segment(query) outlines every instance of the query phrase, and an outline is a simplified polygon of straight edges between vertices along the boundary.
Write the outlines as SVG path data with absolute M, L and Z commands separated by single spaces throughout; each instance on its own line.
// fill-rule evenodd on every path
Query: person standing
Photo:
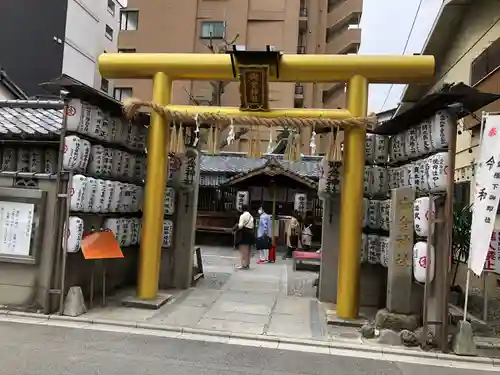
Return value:
M 239 218 L 238 222 L 233 229 L 235 233 L 235 246 L 237 246 L 240 252 L 240 265 L 237 266 L 238 269 L 249 269 L 251 251 L 251 247 L 255 244 L 254 227 L 254 219 L 248 210 L 248 206 L 243 204 L 242 209 L 242 213 Z
M 290 259 L 293 255 L 293 251 L 299 247 L 300 224 L 298 219 L 300 216 L 298 212 L 296 210 L 293 214 L 288 221 L 286 231 L 287 250 L 284 258 Z
M 268 263 L 269 259 L 268 257 L 269 253 L 269 250 L 272 245 L 271 236 L 271 216 L 265 212 L 262 207 L 258 209 L 259 216 L 260 214 L 257 235 L 256 247 L 259 252 L 259 259 L 256 263 Z
M 312 220 L 310 220 L 306 219 L 304 223 L 304 227 L 301 233 L 301 244 L 303 249 L 307 251 L 311 249 L 312 243 L 312 236 L 313 238 L 312 229 Z

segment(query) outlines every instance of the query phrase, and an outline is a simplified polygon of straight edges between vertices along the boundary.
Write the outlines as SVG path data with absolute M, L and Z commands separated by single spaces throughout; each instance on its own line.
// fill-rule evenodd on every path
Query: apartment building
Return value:
M 434 55 L 436 59 L 436 79 L 428 85 L 410 85 L 404 90 L 399 111 L 403 111 L 428 94 L 438 91 L 444 84 L 463 82 L 481 91 L 500 94 L 500 17 L 498 0 L 483 0 L 479 2 L 472 0 L 445 0 L 425 44 L 422 53 L 428 55 Z M 479 154 L 480 127 L 481 112 L 500 112 L 500 101 L 496 101 L 478 111 L 475 115 L 465 118 L 459 125 L 457 136 L 457 147 L 455 159 L 455 189 L 457 202 L 472 203 L 474 188 L 474 170 Z M 489 296 L 500 296 L 500 278 L 491 276 L 488 280 Z M 466 266 L 460 268 L 457 280 L 465 287 Z M 482 280 L 474 276 L 470 279 L 472 287 L 482 288 Z M 500 209 L 496 217 L 495 228 L 500 228 Z
M 97 64 L 97 57 L 104 52 L 117 52 L 120 10 L 123 0 L 14 0 L 15 1 L 0 1 L 0 64 L 16 84 L 30 96 L 43 95 L 48 94 L 37 85 L 57 78 L 62 74 L 66 74 L 90 86 L 113 94 L 112 84 L 100 76 Z
M 211 44 L 217 52 L 230 44 L 244 45 L 247 49 L 262 49 L 269 44 L 288 54 L 340 54 L 357 53 L 361 38 L 360 21 L 362 10 L 362 0 L 146 0 L 128 0 L 127 8 L 123 9 L 118 44 L 119 52 L 128 53 L 140 52 L 145 53 L 160 52 L 183 53 L 210 53 Z M 314 84 L 274 83 L 270 84 L 270 98 L 272 107 L 338 108 L 345 106 L 345 83 L 340 82 L 335 84 Z M 237 83 L 226 84 L 221 96 L 216 94 L 211 82 L 174 82 L 173 100 L 174 104 L 191 104 L 236 106 L 240 103 Z M 117 99 L 122 100 L 132 95 L 145 100 L 151 99 L 152 86 L 150 80 L 117 80 L 114 94 Z M 224 150 L 246 151 L 248 133 Z M 310 130 L 303 133 L 303 151 L 308 152 Z M 269 134 L 262 133 L 262 137 L 268 138 Z

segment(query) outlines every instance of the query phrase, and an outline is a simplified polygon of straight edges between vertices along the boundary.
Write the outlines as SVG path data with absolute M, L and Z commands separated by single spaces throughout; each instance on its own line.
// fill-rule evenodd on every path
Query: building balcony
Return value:
M 344 1 L 339 1 L 332 6 L 327 15 L 327 28 L 333 31 L 337 30 L 351 24 L 359 25 L 361 17 L 363 5 L 363 0 L 342 0 Z
M 329 89 L 323 91 L 323 97 L 322 99 L 324 108 L 331 109 L 341 109 L 345 108 L 346 104 L 346 85 L 343 81 L 338 83 L 334 83 Z
M 299 13 L 299 30 L 303 31 L 307 30 L 308 14 L 307 8 L 305 7 L 301 7 Z
M 487 75 L 472 86 L 482 92 L 492 93 L 496 94 L 500 94 L 500 66 L 498 66 Z M 476 116 L 467 116 L 464 120 L 464 130 L 470 130 L 476 127 L 480 126 L 480 120 L 483 112 L 500 112 L 500 99 L 482 108 L 474 114 Z
M 297 48 L 297 54 L 306 54 L 306 47 L 304 46 L 299 45 Z
M 345 28 L 333 33 L 328 33 L 328 40 L 326 46 L 326 54 L 343 54 L 356 53 L 358 52 L 361 40 L 361 28 Z

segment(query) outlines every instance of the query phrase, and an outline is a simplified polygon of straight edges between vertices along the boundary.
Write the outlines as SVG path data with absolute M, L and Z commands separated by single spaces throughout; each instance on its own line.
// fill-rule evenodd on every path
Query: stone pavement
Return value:
M 293 272 L 291 262 L 279 258 L 275 264 L 256 264 L 257 257 L 252 258 L 251 270 L 236 270 L 235 266 L 238 262 L 238 252 L 232 249 L 202 246 L 205 277 L 198 282 L 197 286 L 185 291 L 170 291 L 174 298 L 159 310 L 146 310 L 124 307 L 111 303 L 108 307 L 94 309 L 85 314 L 85 318 L 133 321 L 140 323 L 185 327 L 234 333 L 276 336 L 327 341 L 336 334 L 328 331 L 323 309 L 315 297 L 315 290 L 312 286 L 317 274 L 310 272 Z M 337 337 L 358 340 L 359 335 L 354 328 L 344 332 L 339 332 Z
M 252 258 L 251 270 L 235 270 L 238 263 L 238 251 L 228 248 L 202 246 L 205 276 L 196 286 L 184 291 L 165 291 L 173 295 L 172 299 L 159 310 L 150 310 L 125 307 L 121 305 L 111 297 L 108 306 L 95 308 L 81 317 L 85 319 L 103 322 L 117 322 L 129 326 L 135 324 L 142 326 L 189 329 L 201 332 L 216 332 L 230 336 L 247 335 L 262 337 L 337 344 L 373 347 L 385 347 L 370 340 L 363 340 L 356 328 L 327 325 L 326 310 L 330 306 L 319 303 L 315 297 L 316 290 L 312 285 L 318 274 L 304 271 L 293 272 L 291 261 L 283 261 L 280 256 L 275 264 L 256 264 L 257 257 Z M 476 342 L 481 350 L 479 355 L 498 358 L 500 352 L 494 341 L 485 341 L 478 337 Z M 421 352 L 421 348 L 399 348 L 413 354 Z
M 351 356 L 353 351 L 360 351 L 361 356 L 379 355 L 400 356 L 416 361 L 422 358 L 481 363 L 498 362 L 497 349 L 494 342 L 482 343 L 486 348 L 479 351 L 481 357 L 469 358 L 431 352 L 424 352 L 418 348 L 387 347 L 369 340 L 362 340 L 356 328 L 327 326 L 324 306 L 316 301 L 313 283 L 317 275 L 312 272 L 293 272 L 291 262 L 278 259 L 276 264 L 257 265 L 254 257 L 251 270 L 235 270 L 239 255 L 232 249 L 203 247 L 205 278 L 200 281 L 197 286 L 184 291 L 171 291 L 173 298 L 159 310 L 148 310 L 124 307 L 111 298 L 107 307 L 94 309 L 77 318 L 44 315 L 4 310 L 0 310 L 0 321 L 73 327 L 77 328 L 126 332 L 140 334 L 150 334 L 242 345 L 269 347 L 300 347 L 302 351 L 323 351 Z

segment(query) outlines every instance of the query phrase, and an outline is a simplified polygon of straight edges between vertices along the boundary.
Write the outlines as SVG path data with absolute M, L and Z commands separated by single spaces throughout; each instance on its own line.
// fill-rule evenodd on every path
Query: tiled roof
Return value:
M 63 120 L 62 109 L 63 103 L 59 101 L 19 100 L 0 100 L 0 136 L 37 137 L 60 135 Z M 236 174 L 248 171 L 263 166 L 272 155 L 264 155 L 261 159 L 249 158 L 245 153 L 239 153 L 223 152 L 214 156 L 203 154 L 201 161 L 201 172 L 208 174 Z M 283 161 L 283 155 L 273 155 L 283 167 L 297 173 L 298 175 L 315 179 L 319 177 L 319 164 L 321 157 L 304 156 L 301 161 L 295 162 Z
M 247 158 L 246 154 L 240 153 L 226 153 L 222 153 L 214 156 L 203 154 L 201 160 L 201 173 L 233 173 L 233 174 L 245 172 L 263 166 L 270 157 L 270 155 L 266 155 L 260 159 Z M 282 155 L 271 155 L 278 160 L 283 167 L 292 171 L 302 176 L 312 178 L 319 178 L 320 171 L 319 167 L 320 157 L 303 156 L 301 161 L 293 162 L 284 161 Z
M 314 189 L 317 187 L 316 182 L 312 179 L 296 172 L 283 164 L 282 160 L 281 162 L 274 156 L 266 161 L 262 166 L 258 167 L 246 172 L 242 172 L 228 179 L 225 183 L 227 185 L 232 185 L 237 184 L 256 176 L 262 174 L 275 176 L 276 175 L 283 175 L 302 184 Z
M 5 136 L 32 137 L 42 137 L 53 136 L 59 134 L 62 128 L 63 115 L 62 114 L 62 102 L 56 101 L 22 100 L 2 100 L 0 103 L 0 135 Z

